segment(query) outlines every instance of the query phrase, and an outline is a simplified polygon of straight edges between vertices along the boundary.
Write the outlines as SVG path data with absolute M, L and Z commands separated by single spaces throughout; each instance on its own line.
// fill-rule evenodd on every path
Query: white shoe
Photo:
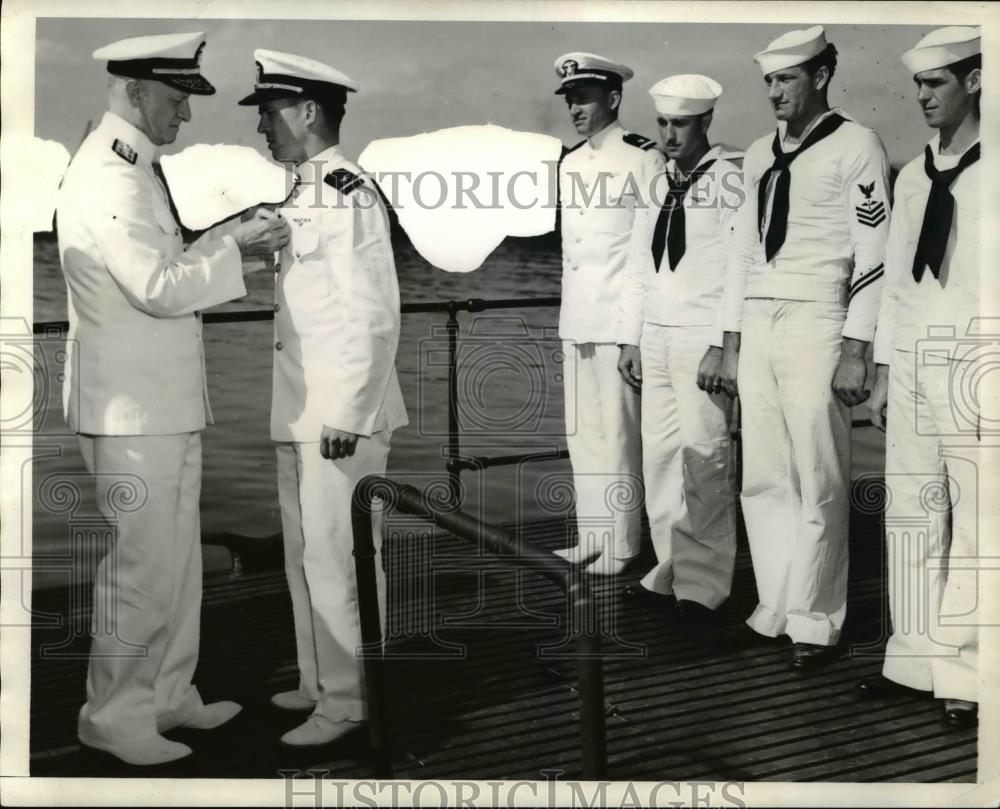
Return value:
M 363 723 L 349 720 L 334 722 L 319 714 L 313 713 L 303 724 L 284 734 L 281 738 L 281 743 L 292 746 L 316 746 L 330 743 L 358 728 L 362 727 Z
M 589 574 L 609 576 L 617 575 L 623 572 L 633 560 L 637 558 L 636 556 L 630 557 L 623 559 L 617 558 L 605 553 L 586 567 L 585 571 Z
M 281 709 L 289 711 L 312 711 L 315 707 L 316 701 L 302 695 L 300 691 L 296 689 L 275 694 L 270 698 L 270 702 L 275 706 Z
M 187 745 L 170 740 L 158 734 L 152 737 L 137 741 L 110 743 L 98 743 L 80 740 L 85 746 L 106 752 L 129 764 L 137 766 L 152 766 L 166 763 L 184 758 L 192 753 L 192 749 Z
M 591 559 L 601 553 L 601 549 L 580 545 L 556 550 L 552 553 L 572 564 L 577 564 Z
M 203 706 L 188 719 L 177 727 L 204 730 L 217 728 L 234 718 L 242 709 L 240 705 L 231 701 L 221 701 Z

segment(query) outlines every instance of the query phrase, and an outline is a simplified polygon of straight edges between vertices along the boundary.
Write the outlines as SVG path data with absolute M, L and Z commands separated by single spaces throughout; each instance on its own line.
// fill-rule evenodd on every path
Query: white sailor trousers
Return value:
M 639 554 L 641 537 L 642 482 L 641 477 L 640 394 L 623 381 L 617 369 L 620 349 L 615 343 L 578 343 L 564 341 L 563 377 L 567 444 L 573 471 L 579 541 L 585 547 L 604 550 L 620 560 Z
M 390 445 L 391 431 L 386 430 L 358 439 L 354 456 L 332 460 L 321 457 L 319 442 L 276 444 L 278 488 L 282 522 L 286 574 L 292 602 L 301 695 L 317 702 L 315 712 L 334 722 L 343 720 L 362 721 L 367 715 L 360 656 L 361 638 L 351 519 L 351 502 L 356 484 L 368 474 L 385 474 Z M 376 574 L 380 615 L 385 626 L 385 581 L 381 553 L 381 512 L 376 508 L 373 514 L 373 538 L 376 549 Z
M 985 489 L 980 467 L 975 406 L 964 392 L 975 389 L 976 364 L 894 350 L 891 362 L 886 444 L 886 475 L 887 501 L 885 520 L 892 633 L 887 644 L 883 673 L 887 678 L 915 689 L 932 690 L 937 697 L 977 701 L 978 609 L 986 579 L 980 581 L 974 568 L 977 559 L 991 553 L 979 545 L 988 540 L 977 532 L 977 509 L 985 515 L 991 506 L 980 501 Z
M 698 367 L 711 341 L 712 327 L 659 325 L 645 322 L 640 342 L 642 367 L 641 426 L 645 502 L 657 563 L 640 584 L 653 592 L 697 602 L 715 610 L 729 596 L 736 552 L 735 481 L 728 422 L 730 406 L 725 394 L 710 395 L 697 387 Z
M 200 695 L 191 682 L 198 661 L 202 580 L 199 504 L 201 480 L 201 436 L 199 432 L 161 436 L 80 436 L 80 446 L 88 471 L 94 476 L 100 512 L 116 530 L 115 542 L 98 567 L 95 578 L 91 649 L 86 687 L 87 699 L 79 714 L 78 735 L 83 742 L 112 743 L 139 741 L 181 724 L 202 706 Z
M 747 299 L 744 309 L 738 379 L 742 410 L 743 478 L 741 498 L 760 603 L 746 623 L 759 633 L 773 638 L 786 633 L 794 642 L 833 645 L 838 641 L 846 610 L 848 559 L 849 483 L 851 452 L 850 412 L 830 387 L 840 357 L 844 308 L 827 303 L 773 299 Z

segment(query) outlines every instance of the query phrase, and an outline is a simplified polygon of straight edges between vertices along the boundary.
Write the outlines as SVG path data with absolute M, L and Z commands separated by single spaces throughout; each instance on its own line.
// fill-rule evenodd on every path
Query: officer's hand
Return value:
M 836 395 L 845 405 L 852 407 L 865 401 L 869 396 L 869 392 L 864 387 L 867 374 L 867 364 L 864 357 L 864 349 L 868 344 L 845 337 L 840 359 L 832 381 L 832 387 Z
M 723 354 L 722 348 L 715 346 L 709 346 L 700 362 L 697 374 L 697 386 L 708 393 L 713 394 L 720 392 L 722 385 L 720 372 L 722 364 Z
M 885 365 L 876 365 L 876 380 L 867 403 L 873 425 L 884 431 L 886 427 L 886 411 L 887 413 L 889 367 Z
M 242 212 L 240 216 L 240 222 L 247 222 L 255 218 L 260 210 L 264 210 L 275 211 L 277 206 L 262 204 L 249 207 Z
M 264 208 L 258 208 L 253 218 L 240 224 L 232 233 L 243 257 L 269 255 L 278 251 L 288 244 L 290 237 L 290 230 L 286 220 L 281 215 Z
M 642 384 L 642 380 L 640 351 L 637 346 L 626 344 L 620 345 L 620 357 L 617 366 L 619 372 L 623 380 L 629 385 L 634 388 L 639 389 Z
M 729 397 L 735 398 L 738 394 L 738 388 L 737 381 L 741 336 L 739 332 L 726 332 L 724 336 L 724 343 L 722 360 L 719 372 L 719 378 L 722 389 Z
M 353 456 L 359 438 L 357 434 L 344 431 L 324 425 L 322 429 L 320 441 L 320 451 L 323 458 L 333 460 Z

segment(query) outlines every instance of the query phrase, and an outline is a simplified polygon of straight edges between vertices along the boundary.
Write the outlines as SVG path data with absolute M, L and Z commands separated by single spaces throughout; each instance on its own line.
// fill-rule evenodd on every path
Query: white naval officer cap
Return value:
M 664 115 L 693 116 L 703 114 L 712 110 L 716 101 L 723 94 L 723 88 L 718 82 L 707 76 L 695 74 L 678 74 L 661 79 L 648 90 L 657 112 Z
M 346 92 L 356 92 L 358 88 L 356 83 L 342 72 L 324 63 L 302 56 L 258 48 L 254 53 L 257 74 L 254 92 L 239 101 L 239 105 L 249 106 L 258 104 L 265 100 L 282 97 L 318 95 L 339 97 L 346 101 Z
M 754 55 L 753 60 L 757 62 L 765 76 L 775 71 L 803 64 L 824 51 L 827 47 L 824 28 L 818 24 L 809 28 L 790 31 L 771 41 L 765 49 Z
M 125 39 L 104 46 L 93 52 L 94 59 L 107 61 L 108 73 L 128 78 L 155 80 L 192 95 L 213 95 L 217 90 L 200 73 L 200 58 L 206 42 L 206 36 L 201 32 L 141 36 Z
M 922 38 L 915 47 L 902 54 L 901 59 L 913 76 L 924 71 L 942 68 L 981 53 L 981 32 L 979 28 L 962 26 L 948 26 L 931 32 Z
M 606 57 L 591 53 L 581 52 L 569 52 L 556 59 L 554 65 L 556 74 L 561 80 L 561 84 L 554 94 L 563 94 L 573 87 L 588 83 L 600 84 L 613 89 L 621 89 L 622 84 L 633 77 L 634 71 L 626 66 Z

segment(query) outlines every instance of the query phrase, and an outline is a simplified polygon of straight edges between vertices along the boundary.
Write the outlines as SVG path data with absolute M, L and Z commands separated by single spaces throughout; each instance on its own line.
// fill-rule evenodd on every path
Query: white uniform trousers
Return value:
M 576 343 L 564 341 L 564 393 L 567 445 L 573 470 L 579 543 L 588 548 L 605 548 L 615 558 L 628 559 L 640 552 L 642 493 L 641 466 L 640 395 L 623 381 L 617 369 L 620 350 L 615 343 Z
M 88 470 L 95 478 L 99 510 L 117 530 L 117 540 L 96 571 L 91 649 L 86 687 L 87 699 L 79 714 L 78 734 L 83 743 L 137 742 L 183 723 L 203 705 L 199 693 L 191 683 L 199 653 L 202 582 L 199 505 L 201 478 L 201 434 L 197 432 L 162 436 L 80 436 L 80 447 Z
M 985 539 L 977 534 L 977 514 L 980 493 L 986 491 L 980 479 L 976 415 L 968 416 L 968 390 L 974 390 L 977 371 L 974 363 L 922 362 L 919 354 L 895 350 L 891 360 L 886 449 L 887 505 L 885 515 L 892 634 L 887 645 L 883 673 L 887 678 L 915 689 L 932 690 L 937 697 L 977 701 L 977 661 L 978 651 L 977 604 L 982 597 L 976 571 L 967 569 L 990 551 L 978 547 Z
M 278 485 L 284 542 L 285 568 L 292 602 L 301 695 L 316 702 L 315 712 L 335 722 L 344 720 L 361 721 L 367 717 L 360 656 L 361 637 L 351 519 L 351 503 L 355 485 L 368 474 L 384 475 L 389 452 L 391 431 L 375 432 L 370 438 L 360 437 L 353 457 L 331 460 L 321 457 L 319 442 L 276 444 Z M 376 573 L 381 620 L 385 627 L 385 581 L 381 553 L 381 513 L 377 508 L 373 514 L 373 537 L 376 549 Z
M 709 395 L 697 387 L 697 371 L 713 333 L 712 327 L 658 325 L 645 322 L 641 338 L 642 387 L 641 416 L 642 451 L 646 509 L 657 563 L 640 582 L 646 588 L 655 592 L 697 602 L 714 610 L 729 597 L 736 550 L 735 481 L 728 422 L 730 407 L 726 394 Z
M 745 304 L 738 378 L 742 409 L 743 469 L 742 503 L 760 603 L 747 622 L 756 632 L 773 638 L 786 633 L 794 642 L 836 645 L 846 612 L 851 431 L 849 410 L 837 397 L 830 386 L 840 357 L 844 309 L 827 303 L 770 299 L 748 299 Z

